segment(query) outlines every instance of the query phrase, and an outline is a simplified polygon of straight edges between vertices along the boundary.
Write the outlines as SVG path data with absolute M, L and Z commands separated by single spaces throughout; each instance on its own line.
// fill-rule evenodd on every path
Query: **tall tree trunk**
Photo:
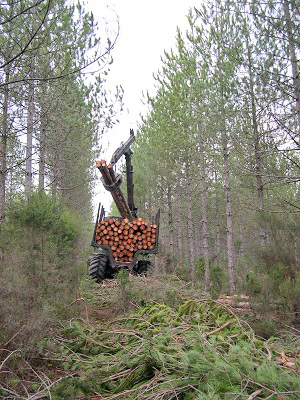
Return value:
M 57 143 L 56 142 L 52 144 L 52 175 L 51 190 L 53 197 L 57 196 L 59 180 L 59 167 L 58 169 L 59 163 L 59 152 L 57 147 Z M 55 128 L 54 138 L 58 134 L 59 134 Z
M 226 123 L 226 119 L 224 87 L 224 81 L 223 74 L 224 74 L 219 65 L 218 70 L 219 74 L 220 94 L 220 110 L 221 128 L 222 136 L 223 158 L 224 177 L 225 185 L 225 193 L 226 215 L 226 225 L 227 247 L 227 256 L 228 270 L 230 289 L 231 294 L 235 292 L 234 252 L 233 237 L 233 224 L 231 206 L 231 200 L 230 196 L 231 192 L 230 185 L 229 157 L 228 144 L 228 137 Z M 218 60 L 221 60 L 220 53 L 220 43 L 218 43 L 217 54 L 218 52 Z
M 260 213 L 264 208 L 264 190 L 261 167 L 261 154 L 260 135 L 259 135 L 257 118 L 256 103 L 254 88 L 253 73 L 253 64 L 251 54 L 251 50 L 247 37 L 247 49 L 248 65 L 249 81 L 251 102 L 251 106 L 252 126 L 254 141 L 255 168 L 255 174 L 257 187 L 258 201 L 258 206 Z M 265 233 L 264 229 L 260 225 L 260 237 L 261 245 L 264 246 L 265 242 Z
M 9 97 L 9 86 L 8 84 L 10 76 L 10 64 L 7 64 L 4 68 L 4 81 L 3 92 L 2 111 L 1 132 L 0 155 L 0 226 L 3 222 L 5 217 L 6 193 L 6 186 L 7 164 L 7 151 L 8 129 L 8 119 Z M 9 60 L 11 51 L 10 47 L 11 43 L 11 21 L 7 25 L 8 40 L 6 41 L 6 45 L 4 51 L 4 59 L 5 61 Z M 14 4 L 13 0 L 8 0 L 7 5 L 9 6 L 10 16 L 13 16 Z
M 179 181 L 177 193 L 177 226 L 178 252 L 178 259 L 180 263 L 183 263 L 184 258 L 183 255 L 183 244 L 182 225 L 181 211 L 182 201 L 182 191 L 181 182 Z
M 165 215 L 163 207 L 161 210 L 160 223 L 160 235 L 161 241 L 160 239 L 162 253 L 166 252 L 165 251 Z
M 299 267 L 300 265 L 299 248 L 299 240 L 300 239 L 296 238 L 294 240 L 294 246 L 295 262 L 296 266 Z
M 219 203 L 218 192 L 217 187 L 216 192 L 215 204 L 216 216 L 216 236 L 215 247 L 217 263 L 219 264 L 220 263 L 221 247 L 221 235 L 220 218 Z M 215 182 L 217 185 L 217 174 L 215 170 Z
M 39 192 L 43 192 L 45 188 L 45 145 L 46 131 L 47 121 L 46 112 L 44 104 L 41 105 L 40 127 L 39 148 Z
M 216 240 L 215 244 L 216 252 L 216 258 L 218 263 L 220 263 L 220 257 L 222 249 L 221 244 L 221 237 L 220 220 L 220 216 L 218 199 L 216 197 Z
M 196 221 L 193 225 L 194 230 L 195 232 L 199 232 L 199 236 L 200 237 L 196 238 L 197 242 L 197 244 L 196 244 L 194 239 L 194 243 L 196 251 L 195 255 L 199 254 L 199 257 L 203 257 L 204 251 L 203 235 L 202 226 L 202 216 L 201 216 L 199 225 L 199 229 L 194 225 L 196 225 Z
M 194 220 L 193 223 L 193 238 L 195 253 L 195 259 L 199 259 L 203 257 L 203 246 L 202 227 L 202 217 L 200 216 L 198 221 Z
M 205 285 L 206 291 L 210 286 L 210 279 L 209 258 L 209 253 L 208 234 L 207 211 L 207 198 L 206 193 L 207 191 L 205 173 L 205 164 L 204 151 L 203 140 L 200 136 L 199 148 L 200 168 L 200 177 L 202 208 L 202 231 L 203 253 L 205 269 Z
M 296 109 L 298 125 L 298 129 L 300 132 L 300 79 L 299 75 L 298 64 L 299 60 L 297 60 L 296 51 L 295 47 L 296 39 L 293 34 L 290 14 L 290 10 L 289 6 L 290 2 L 288 0 L 284 0 L 284 9 L 285 19 L 288 37 L 289 47 L 289 54 L 291 62 L 293 82 L 295 100 L 296 104 Z M 299 10 L 295 10 L 295 12 L 299 12 Z
M 190 173 L 187 165 L 186 172 L 186 187 L 187 209 L 187 227 L 188 249 L 189 255 L 190 271 L 191 275 L 194 275 L 194 271 L 195 267 L 194 263 L 195 261 L 195 253 L 193 237 L 193 231 L 192 210 L 192 203 L 191 190 L 190 177 Z
M 228 269 L 230 288 L 230 292 L 232 295 L 235 291 L 235 283 L 234 260 L 234 256 L 233 233 L 233 226 L 231 206 L 231 200 L 230 196 L 231 192 L 230 184 L 229 161 L 229 157 L 227 140 L 225 137 L 223 140 L 223 150 L 224 172 L 225 188 L 226 210 L 226 220 L 227 242 L 227 251 L 228 265 Z
M 243 253 L 244 249 L 244 243 L 245 241 L 244 234 L 243 217 L 242 219 L 240 195 L 239 192 L 237 197 L 238 207 L 237 211 L 238 215 L 238 219 L 239 233 L 240 242 L 239 253 L 239 257 L 241 257 Z
M 27 198 L 31 195 L 32 189 L 32 157 L 33 135 L 34 113 L 34 85 L 33 81 L 29 81 L 28 95 L 27 118 L 27 132 L 26 155 L 26 167 L 25 186 L 25 190 Z M 30 75 L 31 79 L 33 76 L 33 64 Z
M 45 142 L 46 138 L 47 118 L 47 111 L 45 103 L 46 101 L 46 91 L 44 86 L 43 85 L 42 92 L 42 96 L 40 108 L 40 125 L 39 148 L 39 192 L 43 192 L 45 188 L 45 148 L 46 144 Z
M 26 161 L 25 192 L 28 199 L 32 192 L 33 179 L 32 168 L 33 142 L 34 119 L 35 107 L 34 103 L 35 89 L 35 85 L 33 80 L 35 73 L 35 59 L 36 51 L 33 49 L 35 44 L 33 39 L 31 44 L 33 53 L 30 57 L 32 57 L 30 61 L 30 67 L 28 89 L 27 119 L 27 132 L 26 155 Z M 34 7 L 32 17 L 32 22 L 31 26 L 32 28 L 32 32 L 34 32 L 36 28 L 36 15 L 37 11 L 35 7 Z M 34 6 L 36 5 L 37 1 L 38 0 L 34 0 Z
M 8 113 L 9 93 L 9 89 L 8 84 L 4 85 L 3 94 L 2 119 L 2 127 L 1 138 L 0 161 L 0 225 L 4 220 L 4 213 L 6 197 L 6 169 L 7 161 L 6 163 L 7 155 L 7 148 L 8 126 Z M 9 65 L 5 65 L 5 83 L 9 82 Z
M 166 230 L 165 212 L 164 208 L 161 209 L 160 224 L 160 244 L 161 242 L 160 261 L 159 263 L 160 267 L 160 273 L 162 274 L 166 272 Z
M 152 197 L 151 195 L 148 203 L 148 217 L 149 223 L 152 223 L 153 214 L 152 212 L 153 206 L 152 208 L 152 203 L 151 201 Z
M 169 238 L 169 251 L 171 255 L 173 255 L 174 249 L 174 243 L 173 220 L 172 200 L 171 188 L 169 184 L 168 185 L 167 190 L 167 194 L 168 214 L 168 218 Z

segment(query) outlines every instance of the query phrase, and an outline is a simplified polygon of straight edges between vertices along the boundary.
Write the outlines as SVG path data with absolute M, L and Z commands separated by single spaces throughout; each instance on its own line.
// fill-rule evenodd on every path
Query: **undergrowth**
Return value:
M 57 332 L 56 336 L 39 342 L 36 347 L 38 351 L 37 358 L 28 362 L 26 355 L 19 350 L 13 352 L 8 350 L 0 364 L 1 381 L 0 388 L 0 398 L 7 399 L 97 400 L 106 399 L 163 399 L 167 400 L 212 399 L 268 399 L 279 400 L 298 399 L 300 394 L 299 363 L 296 358 L 300 339 L 292 332 L 265 340 L 257 337 L 251 327 L 240 319 L 227 307 L 207 297 L 195 283 L 182 281 L 173 275 L 156 278 L 134 277 L 123 272 L 117 279 L 105 281 L 99 285 L 87 279 L 81 282 L 80 295 L 74 304 L 81 304 L 82 313 L 67 323 Z
M 46 336 L 50 335 L 51 329 L 62 320 L 69 319 L 73 312 L 78 311 L 68 306 L 77 296 L 81 273 L 80 269 L 81 265 L 79 248 L 82 242 L 80 232 L 80 223 L 77 216 L 64 208 L 53 198 L 45 194 L 34 193 L 28 201 L 20 200 L 15 202 L 7 214 L 5 223 L 0 226 L 0 251 L 1 257 L 0 280 L 0 342 L 1 348 L 5 348 L 10 343 L 9 350 L 20 349 L 28 352 L 28 357 L 36 351 L 36 344 Z M 0 359 L 3 354 L 0 349 Z
M 97 399 L 192 399 L 248 399 L 253 397 L 268 399 L 297 399 L 300 393 L 300 383 L 295 371 L 278 364 L 276 358 L 281 350 L 271 340 L 265 341 L 257 338 L 250 327 L 218 303 L 212 301 L 191 299 L 178 306 L 155 303 L 142 307 L 128 317 L 115 319 L 106 325 L 93 327 L 82 321 L 74 321 L 64 329 L 62 337 L 58 339 L 60 351 L 58 357 L 63 358 L 63 368 L 70 373 L 75 372 L 75 376 L 65 378 L 51 390 L 52 400 L 88 398 L 93 395 Z M 293 362 L 293 368 L 298 368 Z

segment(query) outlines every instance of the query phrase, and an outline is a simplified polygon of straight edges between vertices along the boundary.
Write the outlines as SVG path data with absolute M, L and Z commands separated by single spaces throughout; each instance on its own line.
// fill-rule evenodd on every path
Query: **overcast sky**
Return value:
M 145 113 L 145 108 L 141 101 L 143 92 L 149 91 L 154 94 L 154 81 L 153 76 L 161 67 L 161 57 L 164 51 L 175 47 L 175 39 L 177 26 L 184 32 L 188 26 L 186 17 L 190 7 L 199 6 L 200 1 L 190 0 L 87 0 L 87 8 L 93 11 L 96 20 L 102 25 L 105 17 L 110 22 L 113 30 L 116 14 L 119 18 L 120 30 L 120 35 L 117 43 L 112 52 L 113 62 L 108 78 L 108 82 L 111 86 L 122 85 L 124 92 L 124 113 L 119 116 L 120 124 L 113 128 L 103 140 L 107 151 L 100 157 L 108 160 L 121 141 L 125 141 L 129 136 L 130 127 L 136 131 L 140 113 Z M 107 209 L 111 195 L 103 197 L 102 190 L 100 191 Z

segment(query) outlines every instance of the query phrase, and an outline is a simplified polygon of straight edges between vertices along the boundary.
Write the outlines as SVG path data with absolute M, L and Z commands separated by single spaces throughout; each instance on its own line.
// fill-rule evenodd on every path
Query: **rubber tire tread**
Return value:
M 139 260 L 135 269 L 135 273 L 138 275 L 143 275 L 143 274 L 147 275 L 147 274 L 152 272 L 152 264 L 150 261 L 144 260 Z
M 89 258 L 89 275 L 98 282 L 100 282 L 105 279 L 109 277 L 108 275 L 110 275 L 108 272 L 108 257 L 102 254 L 98 253 L 93 253 Z

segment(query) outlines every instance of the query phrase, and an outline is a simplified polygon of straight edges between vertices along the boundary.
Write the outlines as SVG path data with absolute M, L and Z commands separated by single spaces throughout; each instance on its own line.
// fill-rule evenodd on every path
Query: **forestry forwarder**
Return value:
M 125 268 L 137 274 L 142 274 L 147 272 L 151 267 L 151 261 L 143 259 L 138 260 L 138 256 L 144 256 L 158 253 L 158 245 L 159 223 L 160 211 L 156 213 L 154 224 L 150 224 L 137 217 L 137 209 L 134 204 L 133 197 L 133 170 L 131 162 L 132 152 L 130 148 L 135 139 L 133 130 L 131 128 L 129 139 L 118 148 L 113 155 L 109 165 L 108 166 L 104 160 L 95 162 L 102 176 L 101 180 L 104 188 L 110 192 L 117 207 L 120 213 L 121 217 L 105 217 L 105 212 L 103 206 L 99 205 L 92 243 L 92 245 L 97 252 L 93 253 L 89 258 L 88 262 L 89 272 L 90 276 L 99 282 L 107 278 L 112 278 L 121 268 Z M 115 174 L 113 167 L 124 154 L 126 161 L 126 171 L 128 203 L 126 201 L 120 188 L 122 177 L 120 174 Z

